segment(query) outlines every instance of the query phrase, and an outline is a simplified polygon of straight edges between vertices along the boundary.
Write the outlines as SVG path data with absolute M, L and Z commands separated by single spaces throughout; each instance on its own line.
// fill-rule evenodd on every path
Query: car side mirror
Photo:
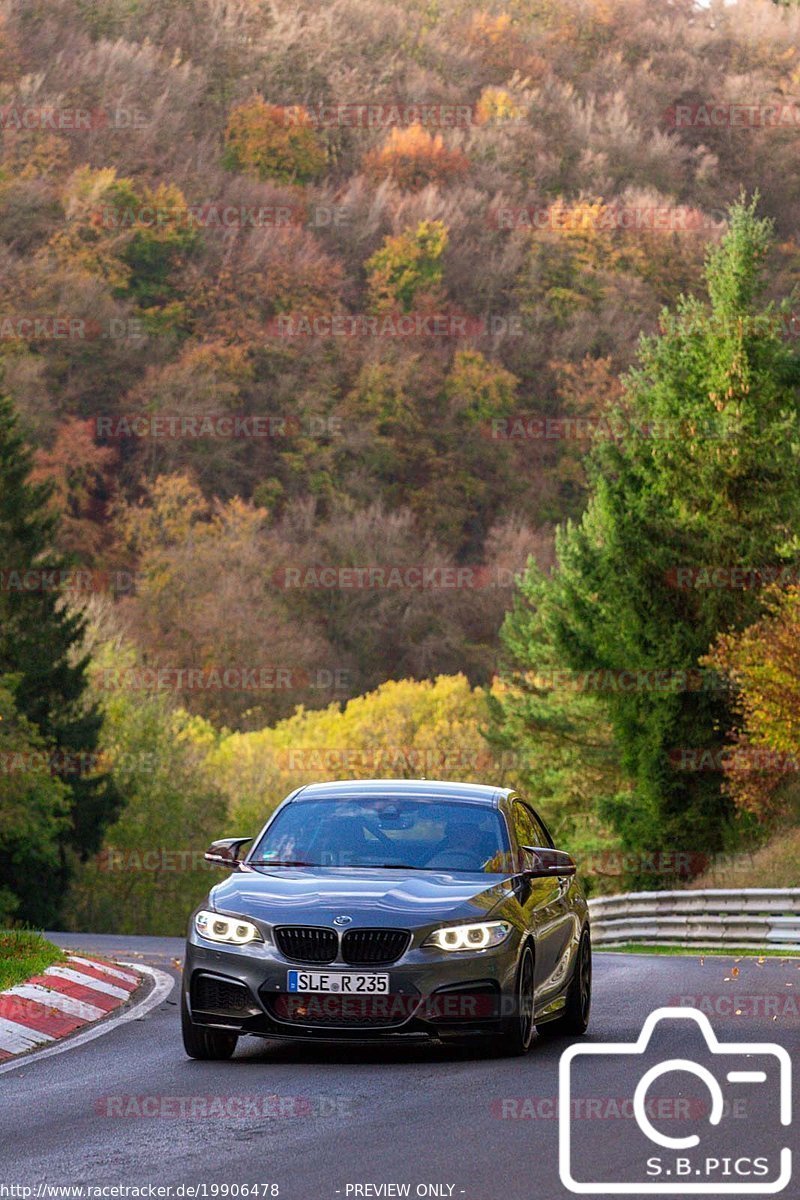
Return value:
M 524 846 L 523 850 L 527 851 L 533 858 L 532 865 L 524 870 L 523 874 L 527 877 L 536 878 L 574 876 L 577 871 L 576 863 L 569 854 L 550 848 Z
M 241 837 L 215 840 L 203 856 L 207 861 L 231 868 L 238 866 L 242 860 L 240 856 L 240 848 L 254 839 L 250 837 Z

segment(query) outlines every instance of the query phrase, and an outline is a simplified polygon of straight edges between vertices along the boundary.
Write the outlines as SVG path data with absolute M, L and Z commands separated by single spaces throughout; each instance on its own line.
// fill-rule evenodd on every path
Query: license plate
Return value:
M 389 975 L 378 973 L 311 972 L 291 970 L 287 974 L 287 991 L 295 993 L 335 993 L 352 995 L 389 994 Z

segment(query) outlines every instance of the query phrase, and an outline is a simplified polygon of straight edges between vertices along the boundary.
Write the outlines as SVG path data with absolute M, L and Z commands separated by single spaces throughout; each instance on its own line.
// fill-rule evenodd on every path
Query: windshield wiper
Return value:
M 303 860 L 251 860 L 248 865 L 268 867 L 323 867 L 327 869 L 389 869 L 422 870 L 427 869 L 417 865 L 402 863 L 384 863 L 380 864 L 368 863 L 359 863 L 339 864 L 335 863 L 325 864 L 308 862 Z
M 359 864 L 362 868 L 369 869 L 401 869 L 416 870 L 423 869 L 413 864 L 399 863 L 384 863 L 380 864 L 366 863 L 364 864 Z
M 249 865 L 270 866 L 293 867 L 297 866 L 302 867 L 318 866 L 318 864 L 301 860 L 266 860 L 255 860 Z
M 423 871 L 443 873 L 484 873 L 482 867 L 467 868 L 461 867 L 456 868 L 444 866 L 429 867 L 417 864 L 394 863 L 374 864 L 371 863 L 367 864 L 353 864 L 360 867 L 360 869 L 404 869 L 416 871 Z

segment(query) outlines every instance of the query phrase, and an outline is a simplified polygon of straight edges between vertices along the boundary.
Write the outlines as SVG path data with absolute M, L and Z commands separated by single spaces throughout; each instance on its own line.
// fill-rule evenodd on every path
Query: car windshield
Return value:
M 388 868 L 392 867 L 418 870 L 497 873 L 509 871 L 510 854 L 505 826 L 498 811 L 485 805 L 418 799 L 298 799 L 281 810 L 254 848 L 247 861 L 253 865 Z

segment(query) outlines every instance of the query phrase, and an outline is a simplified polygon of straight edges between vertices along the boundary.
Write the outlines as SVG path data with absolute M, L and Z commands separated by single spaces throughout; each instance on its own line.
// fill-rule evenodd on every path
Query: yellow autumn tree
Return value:
M 271 179 L 286 183 L 306 183 L 322 174 L 326 163 L 326 153 L 310 115 L 302 106 L 286 107 L 269 104 L 259 95 L 235 106 L 230 112 L 225 133 L 225 147 L 222 160 L 226 169 L 250 173 L 262 180 Z
M 499 87 L 489 86 L 483 89 L 476 106 L 475 113 L 476 122 L 481 125 L 497 124 L 508 121 L 516 121 L 522 118 L 524 111 L 522 107 L 514 98 L 508 90 Z
M 388 681 L 372 692 L 349 701 L 342 710 L 337 703 L 315 712 L 299 708 L 294 715 L 269 728 L 224 736 L 208 761 L 214 775 L 229 798 L 232 825 L 255 833 L 271 811 L 289 791 L 303 783 L 332 778 L 454 778 L 477 782 L 503 782 L 501 764 L 494 758 L 480 731 L 488 716 L 484 691 L 471 687 L 463 674 L 422 681 Z
M 437 292 L 441 282 L 443 269 L 441 259 L 447 245 L 448 230 L 442 221 L 423 221 L 413 230 L 408 230 L 397 236 L 387 237 L 382 245 L 365 264 L 369 285 L 371 311 L 380 312 L 399 309 L 407 313 L 422 293 L 430 297 Z
M 776 586 L 767 597 L 764 616 L 744 630 L 720 636 L 705 664 L 722 673 L 733 684 L 738 722 L 724 765 L 726 785 L 739 810 L 753 814 L 763 821 L 797 811 L 800 762 L 800 587 L 794 585 L 783 589 Z

